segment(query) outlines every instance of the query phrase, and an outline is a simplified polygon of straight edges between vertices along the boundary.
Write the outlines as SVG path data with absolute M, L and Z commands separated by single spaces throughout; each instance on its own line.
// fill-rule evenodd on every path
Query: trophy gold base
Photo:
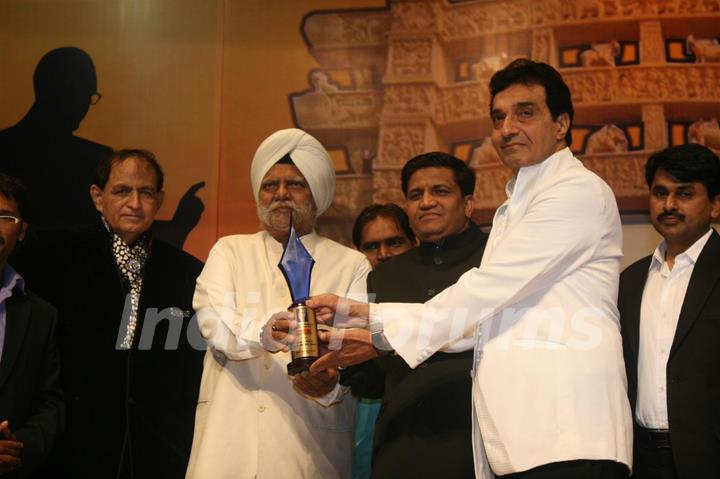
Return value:
M 295 375 L 307 370 L 313 362 L 319 358 L 319 345 L 316 321 L 314 310 L 301 303 L 293 305 L 289 309 L 297 323 L 296 340 L 292 350 L 292 360 L 287 366 L 288 375 Z

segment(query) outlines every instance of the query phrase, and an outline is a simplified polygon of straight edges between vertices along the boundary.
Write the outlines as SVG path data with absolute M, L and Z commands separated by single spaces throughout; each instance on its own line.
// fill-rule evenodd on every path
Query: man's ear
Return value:
M 556 141 L 563 141 L 570 127 L 570 118 L 568 113 L 562 113 L 558 115 L 556 122 L 557 126 Z M 571 145 L 566 145 L 569 147 Z
M 22 224 L 20 233 L 18 237 L 18 241 L 23 241 L 26 235 L 28 228 L 28 223 L 23 221 Z
M 157 209 L 158 211 L 161 207 L 164 201 L 164 189 L 163 191 L 159 191 L 156 196 L 157 204 Z
M 720 194 L 716 195 L 711 200 L 711 221 L 717 221 L 720 216 Z
M 464 204 L 464 211 L 466 218 L 471 219 L 473 211 L 474 211 L 474 196 L 472 195 L 467 195 L 463 198 Z
M 97 186 L 93 184 L 90 188 L 90 195 L 94 205 L 97 211 L 101 213 L 103 212 L 102 201 L 102 195 L 103 191 Z

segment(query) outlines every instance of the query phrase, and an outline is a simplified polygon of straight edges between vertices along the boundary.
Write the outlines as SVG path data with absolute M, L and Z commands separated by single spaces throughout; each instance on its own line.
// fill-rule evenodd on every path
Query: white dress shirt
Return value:
M 290 353 L 268 353 L 259 344 L 259 330 L 272 313 L 287 309 L 291 302 L 288 286 L 278 266 L 283 249 L 282 245 L 265 232 L 252 235 L 236 235 L 220 239 L 212 249 L 197 283 L 193 304 L 201 331 L 210 346 L 205 360 L 197 410 L 195 432 L 187 477 L 199 479 L 289 478 L 350 478 L 356 401 L 350 395 L 340 396 L 341 401 L 327 407 L 320 402 L 304 396 L 294 389 L 286 371 Z M 300 239 L 316 261 L 312 273 L 310 294 L 333 292 L 341 296 L 366 297 L 366 277 L 371 268 L 364 255 L 311 232 Z
M 665 259 L 667 245 L 664 239 L 656 249 L 650 265 L 641 303 L 640 328 L 638 359 L 638 386 L 635 416 L 640 425 L 649 429 L 669 429 L 667 408 L 666 367 L 688 285 L 698 257 L 710 237 L 712 229 L 704 235 L 685 251 L 675 257 L 674 266 L 670 269 Z
M 614 195 L 607 185 L 564 148 L 539 164 L 522 168 L 508 186 L 508 200 L 497 210 L 481 266 L 468 271 L 454 284 L 424 304 L 385 303 L 370 306 L 373 321 L 381 320 L 387 340 L 411 367 L 415 367 L 437 351 L 472 329 L 476 333 L 473 396 L 475 429 L 474 444 L 477 477 L 490 477 L 484 456 L 495 474 L 501 475 L 524 471 L 544 464 L 579 459 L 604 459 L 631 465 L 632 427 L 616 303 L 621 253 L 621 226 Z

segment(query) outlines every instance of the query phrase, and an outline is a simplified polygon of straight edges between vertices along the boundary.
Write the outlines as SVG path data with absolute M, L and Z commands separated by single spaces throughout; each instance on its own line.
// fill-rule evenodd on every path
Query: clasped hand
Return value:
M 378 356 L 378 352 L 372 345 L 370 333 L 367 328 L 369 312 L 368 303 L 363 303 L 329 294 L 323 294 L 311 298 L 306 302 L 307 306 L 314 309 L 317 321 L 323 324 L 335 326 L 331 331 L 319 331 L 319 339 L 321 343 L 321 357 L 310 367 L 310 374 L 316 374 L 362 363 Z M 274 314 L 263 327 L 262 340 L 264 348 L 271 352 L 290 351 L 296 339 L 294 332 L 297 327 L 297 323 L 290 312 L 282 312 Z

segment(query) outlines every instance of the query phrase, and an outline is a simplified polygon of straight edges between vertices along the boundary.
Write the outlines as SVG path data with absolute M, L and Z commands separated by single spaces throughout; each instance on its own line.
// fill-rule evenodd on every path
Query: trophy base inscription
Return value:
M 307 370 L 313 362 L 319 358 L 319 345 L 315 313 L 312 309 L 303 304 L 295 304 L 288 309 L 294 315 L 294 319 L 297 321 L 296 340 L 291 353 L 292 360 L 287 366 L 288 375 L 295 375 Z

